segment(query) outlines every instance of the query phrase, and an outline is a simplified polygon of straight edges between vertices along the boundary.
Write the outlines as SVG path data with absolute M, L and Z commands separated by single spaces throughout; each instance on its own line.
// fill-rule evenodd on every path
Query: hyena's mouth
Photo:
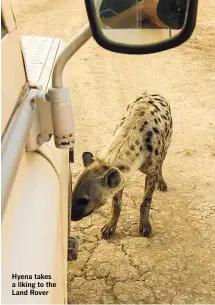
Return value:
M 85 213 L 83 217 L 86 217 L 90 215 L 99 209 L 102 205 L 97 205 L 99 206 L 94 207 L 94 209 L 92 209 L 92 210 Z
M 72 210 L 71 220 L 74 221 L 78 221 L 90 215 L 95 211 L 93 210 L 86 212 L 85 212 L 82 210 L 77 209 L 73 207 Z
M 82 219 L 83 217 L 84 219 L 84 215 L 81 215 L 73 213 L 72 212 L 71 221 L 78 221 Z
M 84 217 L 86 217 L 90 215 L 95 211 L 93 210 L 91 211 L 90 211 L 86 213 L 85 213 Z

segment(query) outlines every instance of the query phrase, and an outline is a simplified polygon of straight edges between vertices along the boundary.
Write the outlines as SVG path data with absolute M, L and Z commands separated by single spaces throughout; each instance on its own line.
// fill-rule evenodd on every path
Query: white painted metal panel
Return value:
M 37 152 L 31 153 L 27 153 L 23 150 L 22 158 L 19 164 L 14 182 L 8 199 L 2 224 L 2 266 L 4 266 L 2 273 L 2 301 L 7 304 L 12 303 L 33 304 L 50 304 L 54 303 L 61 304 L 66 302 L 67 298 L 67 288 L 66 284 L 67 270 L 67 252 L 68 190 L 69 172 L 68 151 L 64 151 L 57 149 L 52 141 L 45 143 Z M 52 37 L 41 37 L 29 36 L 23 38 L 23 46 L 28 74 L 28 81 L 35 83 L 40 83 L 45 91 L 50 82 L 52 69 L 58 53 L 62 44 L 62 40 Z M 12 296 L 11 278 L 12 273 L 27 274 L 40 272 L 52 275 L 52 281 L 57 283 L 57 287 L 50 290 L 49 295 L 37 296 Z
M 2 299 L 3 303 L 42 304 L 65 303 L 67 299 L 67 289 L 66 285 L 67 269 L 67 252 L 68 190 L 69 172 L 68 151 L 64 151 L 57 149 L 52 141 L 41 146 L 37 153 L 27 153 L 23 150 L 22 158 L 19 164 L 14 182 L 8 199 L 2 224 L 2 264 L 3 268 L 2 273 Z M 55 61 L 60 49 L 63 45 L 61 40 L 53 37 L 29 36 L 23 36 L 22 42 L 25 59 L 28 81 L 41 84 L 44 90 L 46 90 L 51 80 L 51 75 Z M 48 296 L 12 296 L 11 277 L 13 273 L 23 274 L 36 273 L 40 273 L 52 274 L 52 281 L 57 283 L 57 287 L 50 290 Z M 25 74 L 20 45 L 19 37 L 18 36 L 19 50 L 19 55 L 22 61 L 21 72 Z M 14 78 L 18 83 L 22 80 L 17 73 Z M 13 99 L 13 109 L 18 99 Z M 14 71 L 12 59 L 10 71 Z M 8 92 L 12 91 L 8 80 Z
M 53 69 L 54 63 L 59 53 L 62 49 L 64 45 L 63 41 L 59 39 L 54 37 L 42 36 L 22 36 L 21 39 L 23 47 L 25 58 L 28 77 L 29 81 L 35 83 L 39 83 L 45 91 L 51 84 L 51 74 Z M 66 236 L 68 226 L 67 219 L 68 208 L 67 210 L 68 200 L 68 182 L 69 178 L 68 155 L 68 150 L 61 150 L 56 148 L 53 140 L 43 144 L 39 149 L 40 152 L 49 159 L 59 176 L 60 181 L 61 185 L 61 192 L 62 196 L 61 200 L 63 217 L 63 236 Z M 67 260 L 67 239 L 65 238 L 63 239 L 64 249 L 64 256 Z M 47 114 L 44 110 L 44 113 L 41 113 L 41 121 L 45 121 Z M 64 73 L 65 78 L 64 80 L 66 84 L 66 73 Z M 50 103 L 47 102 L 47 107 L 50 107 Z
M 38 83 L 42 86 L 44 90 L 46 90 L 50 79 L 53 68 L 54 63 L 58 52 L 61 41 L 60 39 L 54 37 L 44 36 L 22 36 L 21 38 L 26 65 L 28 80 L 33 83 Z
M 20 41 L 19 36 L 16 30 L 11 33 L 6 34 L 1 41 L 1 62 L 2 66 L 1 67 L 2 83 L 1 102 L 2 112 L 1 119 L 2 117 L 1 128 L 1 136 L 3 134 L 12 114 L 17 103 L 22 90 L 27 80 L 26 81 L 25 69 L 21 51 Z
M 60 304 L 64 303 L 65 293 L 64 295 L 65 284 L 64 280 L 65 274 L 64 270 L 65 264 L 63 254 L 62 218 L 61 201 L 61 189 L 59 179 L 50 163 L 45 158 L 38 154 L 23 152 L 22 158 L 12 189 L 7 205 L 2 223 L 2 303 L 9 304 L 48 304 L 55 303 Z M 37 296 L 27 295 L 16 296 L 12 295 L 12 282 L 17 282 L 11 278 L 14 273 L 21 274 L 29 274 L 33 275 L 38 273 L 49 274 L 52 276 L 51 282 L 56 282 L 58 287 L 50 289 L 48 295 Z M 13 290 L 22 290 L 17 288 Z

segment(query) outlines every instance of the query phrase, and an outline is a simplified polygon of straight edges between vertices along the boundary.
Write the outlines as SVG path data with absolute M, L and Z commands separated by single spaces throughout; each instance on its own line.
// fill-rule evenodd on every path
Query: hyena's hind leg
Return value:
M 102 235 L 103 238 L 107 239 L 112 238 L 115 234 L 115 232 L 118 220 L 120 215 L 121 210 L 121 206 L 123 190 L 122 188 L 113 198 L 112 205 L 112 212 L 111 217 L 108 223 L 101 229 Z
M 140 206 L 140 221 L 139 232 L 141 236 L 146 237 L 150 237 L 152 233 L 152 228 L 149 219 L 149 215 L 151 204 L 152 199 L 153 195 L 158 179 L 158 174 L 154 175 L 148 175 L 146 176 L 145 185 L 145 192 L 144 197 Z
M 162 157 L 162 161 L 160 165 L 159 175 L 158 176 L 157 189 L 163 192 L 164 192 L 168 191 L 168 187 L 163 177 L 162 169 L 163 165 L 163 163 L 165 159 L 167 152 L 168 146 L 166 150 L 167 151 L 165 151 L 163 156 Z
M 158 177 L 157 188 L 159 190 L 163 192 L 164 192 L 168 191 L 168 187 L 163 177 L 162 168 L 162 166 L 161 166 Z

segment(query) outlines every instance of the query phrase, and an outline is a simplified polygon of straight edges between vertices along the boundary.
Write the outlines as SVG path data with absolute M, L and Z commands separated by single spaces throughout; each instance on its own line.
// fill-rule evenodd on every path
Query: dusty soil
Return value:
M 90 151 L 94 153 L 105 145 L 126 108 L 127 103 L 145 90 L 162 94 L 171 103 L 174 126 L 174 134 L 172 143 L 164 165 L 164 174 L 169 186 L 169 193 L 155 192 L 151 217 L 154 233 L 151 239 L 140 238 L 138 234 L 139 206 L 144 190 L 144 176 L 137 172 L 125 191 L 122 211 L 115 239 L 110 241 L 102 240 L 99 231 L 109 218 L 110 206 L 105 206 L 85 220 L 72 224 L 71 235 L 78 237 L 80 241 L 79 259 L 68 264 L 68 293 L 69 303 L 215 303 L 215 148 L 215 37 L 215 5 L 214 0 L 200 1 L 198 25 L 191 40 L 179 48 L 153 55 L 141 56 L 134 56 L 115 54 L 100 48 L 92 39 L 74 56 L 69 65 L 70 80 L 76 124 L 76 138 L 75 161 L 73 168 L 73 176 L 74 184 L 82 168 L 81 155 L 83 151 Z M 22 34 L 53 35 L 68 41 L 87 21 L 84 5 L 84 1 L 56 0 L 12 0 L 18 24 Z

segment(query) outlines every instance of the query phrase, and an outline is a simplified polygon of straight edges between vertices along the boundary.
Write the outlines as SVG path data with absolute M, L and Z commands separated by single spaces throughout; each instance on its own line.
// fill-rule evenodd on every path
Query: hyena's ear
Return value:
M 82 154 L 82 158 L 84 166 L 87 167 L 91 165 L 94 161 L 94 157 L 92 153 L 90 152 L 85 152 Z
M 109 168 L 105 175 L 105 177 L 104 177 L 106 185 L 111 188 L 115 188 L 120 184 L 121 180 L 121 174 L 119 170 L 120 169 L 114 168 L 116 167 L 112 167 L 110 168 Z

